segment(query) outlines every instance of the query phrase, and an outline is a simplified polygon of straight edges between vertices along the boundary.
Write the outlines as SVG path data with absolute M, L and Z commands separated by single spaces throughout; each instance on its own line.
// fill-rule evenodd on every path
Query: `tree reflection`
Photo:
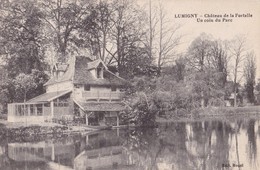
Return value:
M 229 153 L 229 145 L 228 141 L 230 134 L 233 134 L 232 129 L 228 123 L 219 121 L 208 121 L 210 122 L 176 123 L 165 124 L 156 129 L 142 129 L 130 131 L 129 132 L 126 148 L 128 148 L 130 152 L 137 154 L 139 158 L 138 160 L 140 165 L 143 165 L 143 168 L 154 170 L 158 170 L 159 165 L 169 169 L 175 168 L 176 169 L 217 169 L 221 168 L 223 163 L 228 163 Z
M 237 162 L 238 165 L 240 165 L 239 154 L 238 145 L 238 141 L 237 134 L 239 131 L 239 129 L 240 127 L 238 122 L 236 122 L 235 130 L 235 134 L 236 148 Z M 240 170 L 240 166 L 239 169 Z
M 255 130 L 254 126 L 255 128 L 255 120 L 249 120 L 247 129 L 248 143 L 249 147 L 248 145 L 249 149 L 249 160 L 251 165 L 254 161 L 255 163 L 255 160 L 257 156 L 257 151 L 256 153 L 257 149 L 256 140 Z

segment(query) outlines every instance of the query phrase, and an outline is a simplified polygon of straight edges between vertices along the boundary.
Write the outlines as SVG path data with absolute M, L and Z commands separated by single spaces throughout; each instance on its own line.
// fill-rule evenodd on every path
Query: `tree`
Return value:
M 257 84 L 255 87 L 255 88 L 259 93 L 260 91 L 260 79 L 258 79 Z
M 114 11 L 111 17 L 112 22 L 114 26 L 111 31 L 111 49 L 107 51 L 109 55 L 109 64 L 115 64 L 117 65 L 120 76 L 124 77 L 123 73 L 124 71 L 124 65 L 131 60 L 130 58 L 135 55 L 139 53 L 139 50 L 144 49 L 142 45 L 142 40 L 145 34 L 142 24 L 144 19 L 143 12 L 136 7 L 134 3 L 128 0 L 114 0 L 112 6 L 114 7 Z M 144 56 L 143 54 L 139 57 Z
M 225 86 L 227 81 L 228 71 L 229 70 L 228 66 L 230 58 L 228 51 L 227 41 L 216 40 L 211 36 L 203 33 L 192 42 L 188 49 L 187 55 L 187 59 L 188 63 L 187 68 L 189 76 L 188 76 L 190 80 L 194 81 L 193 85 L 196 93 L 200 93 L 201 106 L 214 105 L 222 105 L 223 103 L 225 92 Z
M 157 28 L 159 20 L 157 15 L 158 13 L 158 8 L 156 6 L 152 5 L 152 0 L 150 0 L 149 3 L 148 15 L 148 19 L 149 23 L 148 22 L 149 28 L 148 27 L 147 32 L 146 36 L 144 40 L 146 42 L 144 42 L 147 49 L 147 53 L 148 53 L 151 60 L 154 60 L 155 58 L 155 50 L 156 46 L 154 45 L 156 40 Z
M 254 103 L 255 101 L 254 90 L 256 74 L 256 62 L 255 57 L 256 59 L 254 52 L 251 52 L 246 54 L 246 58 L 245 62 L 244 69 L 245 84 L 245 89 L 247 98 L 250 103 Z
M 3 61 L 4 67 L 7 72 L 6 77 L 1 84 L 0 91 L 2 97 L 0 102 L 4 105 L 4 109 L 7 107 L 7 103 L 24 101 L 28 98 L 34 97 L 44 92 L 43 85 L 47 80 L 47 76 L 44 71 L 47 67 L 45 60 L 45 40 L 43 29 L 43 24 L 42 20 L 43 14 L 35 1 L 27 0 L 23 0 L 19 1 L 12 1 L 1 7 L 0 23 L 0 51 L 6 55 L 1 55 L 1 61 Z M 33 77 L 34 81 L 38 86 L 35 88 L 23 90 L 26 86 L 28 76 L 20 76 L 22 75 L 31 75 L 28 77 Z M 32 82 L 30 78 L 28 82 Z M 21 77 L 24 77 L 24 81 Z
M 48 79 L 48 77 L 45 73 L 38 70 L 32 70 L 32 72 L 31 74 L 27 74 L 21 73 L 15 77 L 12 82 L 15 92 L 15 101 L 18 102 L 25 101 L 28 99 L 32 98 L 41 94 L 44 92 L 44 87 L 43 89 L 44 82 L 45 84 Z
M 211 54 L 211 40 L 210 42 L 211 37 L 208 35 L 204 33 L 201 34 L 201 35 L 194 40 L 192 42 L 188 49 L 187 56 L 188 63 L 192 73 L 193 71 L 195 77 L 199 76 L 201 78 L 205 77 L 206 73 L 205 70 L 207 70 L 209 65 L 208 60 L 209 62 L 209 57 Z M 207 84 L 205 84 L 199 88 L 200 92 L 201 103 L 201 107 L 204 107 L 205 105 L 205 93 L 204 89 L 206 88 L 202 88 Z
M 178 31 L 181 27 L 181 25 L 177 24 L 172 24 L 173 21 L 172 21 L 167 18 L 167 14 L 163 6 L 161 1 L 158 1 L 158 5 L 152 5 L 152 1 L 149 1 L 148 17 L 147 19 L 148 23 L 147 33 L 144 42 L 147 49 L 147 52 L 152 60 L 154 61 L 158 69 L 158 74 L 160 74 L 162 67 L 169 65 L 167 64 L 171 64 L 174 62 L 177 51 L 176 47 L 178 46 L 182 37 L 182 35 L 178 35 Z
M 106 56 L 107 58 L 107 54 L 108 46 L 107 48 L 108 42 L 111 38 L 111 31 L 114 25 L 113 26 L 112 18 L 111 18 L 114 11 L 114 9 L 110 6 L 113 4 L 111 4 L 106 1 L 100 1 L 95 7 L 92 11 L 92 15 L 95 15 L 88 20 L 92 22 L 91 25 L 93 26 L 87 31 L 85 27 L 85 30 L 91 34 L 89 34 L 90 38 L 90 43 L 93 44 L 95 50 L 98 57 L 99 58 L 106 62 L 108 62 Z
M 20 73 L 24 73 L 29 74 L 33 68 L 34 69 L 43 70 L 44 66 L 44 54 L 45 50 L 44 45 L 44 41 L 42 29 L 42 24 L 41 20 L 42 14 L 40 10 L 37 6 L 34 1 L 24 1 L 12 1 L 0 11 L 5 15 L 1 15 L 0 40 L 0 48 L 6 55 L 2 56 L 2 60 L 6 62 L 6 66 L 8 73 L 9 78 L 13 78 Z
M 114 11 L 112 4 L 107 1 L 99 1 L 97 4 L 93 5 L 92 9 L 89 10 L 90 14 L 84 18 L 82 22 L 82 26 L 80 29 L 80 35 L 83 43 L 82 44 L 89 49 L 93 55 L 107 63 L 108 62 L 107 55 L 108 46 L 110 45 L 111 35 L 111 31 L 113 27 L 114 26 L 111 18 Z
M 152 4 L 151 0 L 149 2 L 149 54 L 150 58 L 153 58 L 153 46 L 154 32 L 155 28 L 153 27 L 155 27 L 157 23 L 156 21 L 154 22 L 152 21 L 156 18 L 152 17 Z
M 234 107 L 238 106 L 237 105 L 237 92 L 238 88 L 237 85 L 240 81 L 242 77 L 241 78 L 240 72 L 241 74 L 241 66 L 245 58 L 245 53 L 246 49 L 245 47 L 246 43 L 246 39 L 245 36 L 236 36 L 230 43 L 229 50 L 231 57 L 233 60 L 233 73 L 234 91 Z
M 91 9 L 92 5 L 89 1 L 85 0 L 75 1 L 77 2 L 72 2 L 68 0 L 45 0 L 40 2 L 41 9 L 43 9 L 44 15 L 43 20 L 45 23 L 45 27 L 47 36 L 52 43 L 56 48 L 57 55 L 58 57 L 58 61 L 64 62 L 68 60 L 67 55 L 70 52 L 67 50 L 71 49 L 71 52 L 75 52 L 76 50 L 75 46 L 73 46 L 75 42 L 73 42 L 78 40 L 77 33 L 78 29 L 82 26 L 82 21 L 85 17 L 89 15 L 89 9 Z
M 22 73 L 18 75 L 14 80 L 14 84 L 16 92 L 19 96 L 23 96 L 23 101 L 26 102 L 27 98 L 27 94 L 29 90 L 34 89 L 35 89 L 37 85 L 36 84 L 34 81 L 33 77 L 31 75 L 27 75 L 27 74 Z M 19 95 L 20 94 L 22 95 Z
M 176 48 L 179 44 L 180 42 L 181 36 L 176 35 L 176 32 L 180 29 L 180 25 L 175 26 L 171 26 L 169 23 L 171 22 L 166 18 L 166 14 L 163 7 L 161 2 L 159 2 L 159 37 L 158 56 L 158 65 L 157 63 L 159 74 L 161 71 L 161 67 L 165 65 L 170 62 L 173 62 L 174 60 L 173 58 L 176 54 Z
M 200 36 L 193 40 L 191 44 L 188 49 L 187 55 L 188 63 L 190 67 L 190 68 L 203 72 L 206 66 L 208 66 L 209 63 L 208 63 L 210 55 L 211 55 L 211 45 L 212 41 L 211 40 L 212 38 L 208 35 L 204 33 L 201 33 Z
M 187 62 L 186 59 L 182 56 L 181 56 L 175 60 L 175 64 L 172 66 L 164 67 L 162 76 L 167 75 L 172 76 L 170 77 L 174 79 L 174 80 L 178 82 L 183 81 L 186 75 L 186 70 L 187 72 L 186 67 Z
M 219 76 L 218 82 L 219 82 L 221 87 L 224 87 L 227 81 L 228 71 L 228 66 L 229 58 L 228 54 L 227 43 L 220 40 L 216 40 L 212 42 L 211 47 L 211 54 L 209 60 L 211 61 L 209 61 L 213 68 L 215 70 L 218 72 Z

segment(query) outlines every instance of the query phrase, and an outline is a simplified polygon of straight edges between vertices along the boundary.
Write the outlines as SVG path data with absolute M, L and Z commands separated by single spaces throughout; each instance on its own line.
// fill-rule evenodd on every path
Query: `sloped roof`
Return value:
M 121 102 L 116 103 L 106 102 L 87 102 L 89 103 L 83 102 L 85 103 L 81 102 L 77 102 L 78 105 L 81 105 L 79 106 L 85 110 L 83 111 L 121 111 L 125 110 L 126 105 Z
M 55 76 L 50 79 L 44 84 L 44 86 L 53 84 L 66 81 L 72 81 L 72 79 L 74 72 L 75 61 L 73 60 L 76 60 L 72 58 L 67 65 L 66 72 L 60 77 L 59 78 L 55 77 Z M 64 66 L 61 67 L 64 68 Z
M 61 91 L 53 92 L 45 93 L 29 100 L 25 103 L 32 103 L 45 102 L 49 102 L 68 93 L 72 91 L 68 91 L 68 90 L 66 91 Z
M 102 61 L 99 59 L 94 61 L 88 57 L 82 56 L 78 56 L 69 62 L 69 66 L 67 70 L 62 77 L 58 78 L 54 77 L 49 80 L 45 85 L 49 85 L 65 81 L 73 81 L 74 84 L 79 84 L 100 85 L 108 85 L 123 86 L 126 82 L 125 80 L 121 78 L 109 71 Z M 98 67 L 101 62 L 104 66 L 104 68 L 103 79 L 94 77 L 90 71 L 92 69 Z
M 107 70 L 107 68 L 102 60 L 98 59 L 99 60 L 95 60 L 90 62 L 88 62 L 87 66 L 89 71 L 90 70 L 96 68 L 100 65 L 98 64 L 102 64 Z
M 120 86 L 125 84 L 126 82 L 125 80 L 117 76 L 111 72 L 107 70 L 106 66 L 104 70 L 104 74 L 102 79 L 99 78 L 99 79 L 93 76 L 89 70 L 93 68 L 92 64 L 97 67 L 100 63 L 100 60 L 90 61 L 90 59 L 86 57 L 81 57 L 83 56 L 79 57 L 76 57 L 75 66 L 75 71 L 73 81 L 76 84 L 80 84 L 99 85 L 113 85 Z

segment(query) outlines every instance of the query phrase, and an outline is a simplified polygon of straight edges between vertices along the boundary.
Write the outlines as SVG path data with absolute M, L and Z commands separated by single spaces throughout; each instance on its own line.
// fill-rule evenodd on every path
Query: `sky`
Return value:
M 257 78 L 260 78 L 260 0 L 217 0 L 219 1 L 213 0 L 161 0 L 164 7 L 167 12 L 167 16 L 172 22 L 179 23 L 182 25 L 181 29 L 179 30 L 184 36 L 182 39 L 182 44 L 180 48 L 186 49 L 194 39 L 200 35 L 203 32 L 210 34 L 216 39 L 229 40 L 233 38 L 237 35 L 245 35 L 247 40 L 247 47 L 246 47 L 249 51 L 254 50 L 256 55 L 257 65 Z M 197 14 L 197 18 L 179 18 L 178 14 L 184 15 L 189 14 Z M 145 8 L 148 8 L 149 0 L 138 0 L 138 3 Z M 225 14 L 229 16 L 224 19 L 232 19 L 232 22 L 224 22 L 223 19 Z M 222 15 L 222 17 L 205 17 L 206 14 L 211 15 Z M 158 4 L 158 0 L 151 0 L 153 5 Z M 214 22 L 205 22 L 205 19 L 213 19 Z M 235 15 L 237 14 L 241 15 L 243 14 L 249 17 L 239 17 Z M 204 21 L 199 23 L 197 20 L 198 18 Z M 221 20 L 221 22 L 215 22 L 217 18 Z M 231 13 L 235 17 L 230 17 Z

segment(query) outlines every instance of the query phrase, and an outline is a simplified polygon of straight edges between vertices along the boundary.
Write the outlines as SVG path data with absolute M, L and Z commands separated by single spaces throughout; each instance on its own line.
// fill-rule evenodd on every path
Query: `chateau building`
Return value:
M 52 78 L 44 85 L 47 92 L 32 99 L 31 99 L 24 103 L 14 103 L 8 104 L 8 122 L 19 122 L 34 121 L 38 122 L 49 121 L 55 119 L 67 119 L 84 118 L 86 125 L 97 125 L 110 124 L 114 126 L 119 126 L 119 113 L 125 110 L 125 106 L 122 101 L 124 93 L 121 91 L 126 82 L 125 80 L 108 70 L 108 69 L 102 60 L 93 60 L 88 57 L 82 56 L 72 57 L 68 63 L 58 63 L 53 66 L 52 71 Z

